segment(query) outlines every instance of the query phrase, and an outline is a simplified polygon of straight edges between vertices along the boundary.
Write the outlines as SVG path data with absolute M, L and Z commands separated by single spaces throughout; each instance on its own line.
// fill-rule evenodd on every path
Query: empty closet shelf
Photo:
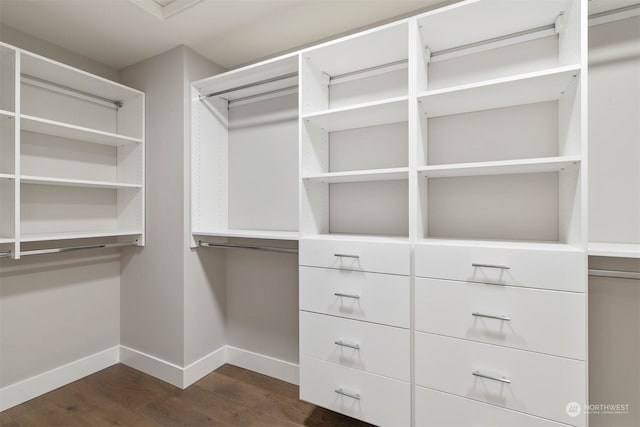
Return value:
M 382 169 L 358 171 L 338 172 L 314 175 L 303 177 L 306 180 L 328 183 L 345 183 L 358 182 L 379 181 L 408 180 L 408 168 L 391 168 L 389 169 Z
M 198 236 L 225 237 L 255 239 L 278 240 L 290 240 L 297 241 L 299 238 L 299 233 L 296 231 L 261 230 L 260 230 L 229 229 L 230 230 L 206 231 L 193 231 L 192 234 Z
M 21 115 L 21 126 L 22 130 L 49 135 L 78 140 L 86 142 L 114 146 L 141 143 L 141 139 L 126 136 L 60 122 L 26 115 Z
M 557 100 L 563 96 L 579 73 L 580 65 L 571 65 L 513 76 L 457 86 L 443 89 L 424 92 L 417 97 L 425 117 L 435 117 L 458 114 L 526 104 Z
M 400 96 L 383 100 L 364 103 L 346 107 L 335 108 L 318 112 L 310 113 L 303 115 L 303 120 L 319 127 L 326 131 L 330 132 L 401 122 L 408 121 L 408 98 L 405 96 Z
M 20 239 L 21 242 L 36 242 L 41 241 L 62 240 L 109 237 L 130 236 L 141 235 L 143 231 L 135 230 L 128 230 L 124 231 L 110 231 L 80 232 L 47 233 L 37 234 L 24 234 Z
M 0 120 L 6 119 L 7 118 L 14 117 L 15 115 L 13 112 L 0 109 Z
M 0 179 L 12 180 L 15 179 L 15 175 L 14 174 L 0 173 Z
M 588 255 L 593 256 L 617 257 L 628 258 L 640 258 L 640 243 L 616 243 L 594 242 L 590 242 L 588 245 Z
M 499 161 L 425 166 L 418 168 L 419 173 L 423 176 L 428 178 L 473 176 L 488 175 L 514 174 L 533 173 L 556 172 L 580 163 L 580 156 L 564 156 L 558 157 Z
M 52 185 L 61 186 L 67 186 L 93 188 L 114 189 L 135 188 L 142 188 L 142 185 L 136 184 L 121 183 L 100 181 L 83 180 L 59 178 L 32 176 L 23 175 L 21 178 L 21 183 L 26 184 Z

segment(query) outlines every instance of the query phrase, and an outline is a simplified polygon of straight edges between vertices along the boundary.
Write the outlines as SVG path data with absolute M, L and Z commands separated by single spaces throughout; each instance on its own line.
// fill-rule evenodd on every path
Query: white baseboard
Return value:
M 184 368 L 183 381 L 183 389 L 189 386 L 218 368 L 227 363 L 227 346 L 224 346 L 196 361 Z
M 299 385 L 299 365 L 231 346 L 224 346 L 183 368 L 179 366 L 156 357 L 125 346 L 115 346 L 105 350 L 0 389 L 0 411 L 3 411 L 115 364 L 121 363 L 183 389 L 187 387 L 226 363 L 254 371 L 294 384 Z
M 34 398 L 113 365 L 118 363 L 119 359 L 119 350 L 120 346 L 115 346 L 48 371 L 22 381 L 10 385 L 0 389 L 0 412 Z
M 299 365 L 257 353 L 241 349 L 231 346 L 227 346 L 227 363 L 263 374 L 272 377 L 297 385 L 299 385 Z
M 170 362 L 165 361 L 156 357 L 125 346 L 120 346 L 120 363 L 136 369 L 180 388 L 183 386 L 183 368 Z

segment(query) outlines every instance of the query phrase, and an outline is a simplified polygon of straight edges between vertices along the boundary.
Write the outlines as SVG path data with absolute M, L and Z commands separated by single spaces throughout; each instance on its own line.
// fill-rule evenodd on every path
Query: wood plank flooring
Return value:
M 298 400 L 298 386 L 230 365 L 225 365 L 200 380 L 185 390 L 180 389 L 126 366 L 118 364 L 20 405 L 0 413 L 0 427 L 40 427 L 153 426 L 199 426 L 276 427 L 303 426 L 364 427 L 370 425 Z

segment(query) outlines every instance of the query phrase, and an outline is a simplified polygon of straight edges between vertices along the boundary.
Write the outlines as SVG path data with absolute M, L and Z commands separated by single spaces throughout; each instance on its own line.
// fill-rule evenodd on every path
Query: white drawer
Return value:
M 397 427 L 410 425 L 410 384 L 404 382 L 371 374 L 307 357 L 302 357 L 300 367 L 300 399 L 337 412 L 371 423 L 381 426 Z
M 476 283 L 431 279 L 417 278 L 415 296 L 416 306 L 416 330 L 512 347 L 584 360 L 586 356 L 586 329 L 585 294 Z M 505 321 L 491 317 L 505 317 Z
M 410 247 L 408 243 L 398 242 L 366 242 L 354 240 L 343 240 L 301 239 L 299 243 L 299 265 L 354 270 L 395 274 L 408 275 L 410 271 Z
M 365 322 L 306 312 L 300 312 L 300 351 L 302 356 L 308 356 L 345 366 L 405 381 L 410 381 L 410 333 L 408 329 L 386 326 Z
M 301 310 L 333 315 L 401 327 L 408 328 L 410 321 L 410 292 L 409 277 L 356 271 L 327 269 L 310 267 L 299 267 L 300 306 Z
M 487 426 L 498 427 L 566 427 L 566 425 L 503 408 L 483 403 L 441 392 L 416 386 L 416 427 L 483 427 Z
M 529 249 L 510 247 L 472 246 L 465 244 L 417 244 L 415 249 L 416 263 L 416 276 L 424 277 L 521 286 L 538 288 L 585 292 L 586 280 L 586 256 L 584 251 L 552 249 Z
M 584 416 L 572 417 L 567 414 L 566 407 L 571 402 L 577 402 L 583 407 L 586 396 L 585 382 L 586 372 L 586 364 L 580 361 L 452 338 L 416 332 L 415 341 L 415 368 L 416 384 L 430 388 L 485 402 L 568 424 L 582 426 L 585 421 Z M 495 379 L 482 378 L 476 375 L 485 375 Z

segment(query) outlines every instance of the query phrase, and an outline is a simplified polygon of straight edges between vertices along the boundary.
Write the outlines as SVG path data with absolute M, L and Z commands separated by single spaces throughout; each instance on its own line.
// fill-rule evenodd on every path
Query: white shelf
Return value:
M 328 233 L 326 234 L 315 234 L 302 236 L 301 239 L 328 240 L 340 240 L 364 242 L 398 242 L 407 243 L 409 242 L 409 238 L 405 236 L 383 235 L 357 234 L 335 233 Z
M 572 166 L 580 162 L 580 156 L 565 156 L 561 157 L 557 157 L 500 161 L 454 164 L 428 166 L 418 167 L 419 175 L 429 178 L 492 175 L 556 172 Z
M 617 257 L 630 258 L 640 258 L 640 244 L 626 243 L 614 243 L 590 242 L 588 246 L 588 254 L 591 256 Z
M 0 109 L 0 120 L 12 117 L 15 117 L 15 113 L 14 113 L 10 111 Z
M 586 252 L 578 247 L 564 243 L 558 242 L 536 241 L 523 241 L 501 240 L 458 239 L 434 238 L 419 239 L 416 244 L 427 245 L 445 245 L 458 246 L 462 244 L 466 245 L 493 248 L 518 249 L 550 250 L 568 252 Z
M 99 96 L 114 101 L 121 101 L 144 94 L 136 90 L 106 79 L 27 51 L 20 50 L 21 56 L 21 73 L 28 76 L 35 77 L 42 80 L 79 91 Z
M 602 13 L 630 7 L 635 6 L 640 6 L 640 2 L 637 0 L 590 0 L 588 4 L 588 12 L 590 16 Z
M 129 230 L 127 231 L 99 232 L 71 232 L 57 233 L 35 234 L 30 234 L 22 235 L 20 239 L 21 242 L 36 242 L 41 241 L 64 240 L 74 239 L 95 238 L 109 237 L 130 236 L 141 235 L 143 231 L 133 230 Z
M 580 65 L 572 65 L 519 75 L 437 90 L 424 92 L 417 96 L 423 112 L 427 117 L 437 117 L 512 106 L 558 100 L 580 72 Z
M 0 179 L 7 179 L 11 180 L 15 179 L 15 175 L 13 174 L 0 173 Z
M 305 121 L 313 124 L 329 132 L 402 122 L 408 120 L 408 96 L 402 96 L 378 101 L 364 103 L 352 106 L 337 108 L 306 114 L 302 117 Z
M 8 244 L 16 242 L 14 238 L 10 238 L 0 237 L 0 244 Z
M 133 188 L 142 188 L 142 185 L 137 184 L 117 183 L 113 182 L 97 181 L 83 180 L 59 178 L 32 176 L 21 175 L 21 183 L 28 184 L 48 185 L 81 187 L 92 188 L 114 189 Z
M 214 231 L 194 231 L 192 234 L 196 236 L 228 237 L 237 238 L 257 239 L 278 240 L 288 240 L 297 241 L 299 238 L 299 232 L 295 231 L 261 230 L 251 230 L 229 229 L 230 230 Z
M 21 115 L 21 126 L 22 130 L 61 137 L 93 143 L 114 146 L 141 143 L 141 139 L 135 138 L 73 125 L 46 119 L 25 115 Z
M 558 15 L 566 8 L 566 2 L 560 1 L 521 0 L 517 1 L 466 1 L 425 13 L 417 18 L 422 38 L 432 52 L 437 52 L 513 34 L 554 24 Z
M 317 181 L 325 183 L 344 183 L 359 182 L 380 181 L 403 180 L 408 179 L 408 168 L 404 167 L 405 168 L 396 168 L 369 170 L 357 171 L 339 172 L 329 173 L 303 177 L 304 180 Z

